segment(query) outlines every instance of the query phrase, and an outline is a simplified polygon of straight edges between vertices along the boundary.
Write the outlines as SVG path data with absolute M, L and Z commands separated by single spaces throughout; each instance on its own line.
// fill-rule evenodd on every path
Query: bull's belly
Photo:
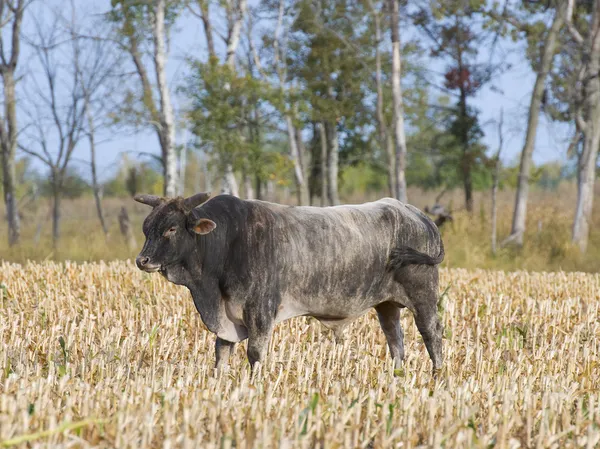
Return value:
M 309 316 L 314 317 L 325 323 L 349 322 L 361 316 L 370 309 L 384 302 L 392 300 L 402 303 L 402 298 L 406 298 L 403 288 L 390 277 L 389 281 L 380 283 L 378 287 L 369 289 L 369 294 L 347 295 L 342 294 L 338 291 L 322 291 L 317 294 L 308 294 L 301 290 L 293 289 L 281 292 L 281 301 L 275 315 L 274 324 L 280 323 L 292 318 L 302 316 Z M 216 334 L 221 338 L 233 342 L 238 342 L 247 338 L 247 330 L 243 318 L 243 310 L 247 295 L 234 295 L 224 302 L 220 318 L 221 330 Z
M 299 316 L 311 316 L 323 320 L 333 321 L 342 320 L 351 320 L 359 317 L 372 308 L 382 303 L 393 299 L 400 300 L 403 294 L 401 286 L 397 285 L 388 285 L 381 289 L 366 296 L 357 296 L 353 297 L 341 296 L 334 294 L 323 296 L 302 296 L 290 294 L 284 295 L 274 320 L 279 323 L 291 318 Z

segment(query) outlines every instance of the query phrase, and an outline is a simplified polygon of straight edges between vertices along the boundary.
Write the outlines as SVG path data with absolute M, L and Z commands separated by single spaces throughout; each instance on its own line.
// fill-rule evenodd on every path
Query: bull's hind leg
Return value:
M 385 302 L 375 307 L 378 315 L 381 327 L 387 340 L 391 356 L 394 362 L 394 368 L 398 370 L 401 366 L 404 359 L 404 336 L 400 321 L 400 310 L 398 306 L 391 302 Z

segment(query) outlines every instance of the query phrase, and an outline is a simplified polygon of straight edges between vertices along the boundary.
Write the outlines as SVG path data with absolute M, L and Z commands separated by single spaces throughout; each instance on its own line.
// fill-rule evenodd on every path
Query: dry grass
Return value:
M 441 288 L 450 287 L 445 298 L 445 370 L 442 381 L 434 384 L 429 373 L 431 365 L 409 312 L 403 314 L 407 355 L 404 373 L 394 378 L 383 336 L 372 313 L 353 324 L 346 342 L 336 345 L 327 331 L 311 319 L 295 319 L 276 327 L 268 359 L 255 378 L 251 379 L 242 344 L 237 346 L 228 374 L 213 373 L 214 337 L 204 330 L 187 291 L 164 281 L 160 276 L 140 273 L 131 263 L 59 264 L 0 265 L 0 447 L 21 441 L 21 447 L 215 448 L 414 447 L 478 448 L 592 448 L 600 446 L 600 276 L 586 274 L 468 271 L 460 269 L 442 270 Z

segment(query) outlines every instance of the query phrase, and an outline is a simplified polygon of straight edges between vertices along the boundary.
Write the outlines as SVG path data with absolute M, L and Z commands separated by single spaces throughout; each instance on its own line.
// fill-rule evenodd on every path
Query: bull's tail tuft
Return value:
M 441 248 L 439 253 L 435 258 L 407 246 L 403 246 L 392 249 L 389 257 L 388 266 L 388 271 L 394 271 L 410 265 L 438 265 L 443 261 L 445 254 L 443 243 L 440 239 Z

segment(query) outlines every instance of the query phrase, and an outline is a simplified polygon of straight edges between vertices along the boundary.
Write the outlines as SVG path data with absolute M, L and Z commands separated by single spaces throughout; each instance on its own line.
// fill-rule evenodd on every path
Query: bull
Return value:
M 188 198 L 166 198 L 150 195 L 136 195 L 135 201 L 154 207 L 142 224 L 146 240 L 136 260 L 137 267 L 147 273 L 158 272 L 171 282 L 187 287 L 204 324 L 216 337 L 216 368 L 226 366 L 235 343 L 247 339 L 247 358 L 252 368 L 264 358 L 273 329 L 276 324 L 296 316 L 313 316 L 339 336 L 348 323 L 375 307 L 395 368 L 400 368 L 404 357 L 404 336 L 400 321 L 400 308 L 410 309 L 426 346 L 435 373 L 442 368 L 442 326 L 437 313 L 438 287 L 438 266 L 444 258 L 443 243 L 436 225 L 417 208 L 389 197 L 365 204 L 328 207 L 295 207 L 254 200 L 244 200 L 228 195 L 220 195 L 210 199 L 210 194 L 200 193 Z

